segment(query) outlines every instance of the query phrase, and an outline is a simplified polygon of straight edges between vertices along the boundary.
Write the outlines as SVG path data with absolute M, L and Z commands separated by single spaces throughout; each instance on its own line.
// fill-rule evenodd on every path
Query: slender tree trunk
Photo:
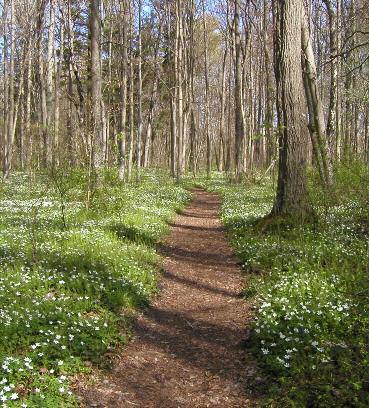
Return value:
M 40 157 L 43 165 L 46 165 L 47 149 L 47 139 L 48 135 L 47 130 L 47 106 L 45 84 L 45 79 L 44 75 L 45 73 L 44 60 L 42 52 L 42 37 L 44 29 L 44 18 L 46 2 L 48 0 L 38 0 L 37 5 L 37 13 L 36 36 L 37 40 L 36 43 L 36 47 L 38 68 L 36 74 L 38 89 L 38 107 L 37 111 L 39 130 L 39 143 L 37 156 L 38 165 L 40 161 Z
M 206 156 L 206 163 L 207 177 L 210 178 L 211 168 L 211 163 L 212 159 L 211 154 L 212 147 L 211 138 L 209 127 L 209 117 L 210 113 L 209 108 L 209 77 L 208 73 L 209 69 L 208 64 L 208 44 L 207 21 L 207 17 L 205 11 L 205 2 L 206 1 L 202 0 L 203 22 L 203 30 L 204 52 L 204 66 L 205 88 L 205 130 L 207 151 Z
M 100 0 L 91 0 L 90 5 L 89 27 L 90 43 L 90 68 L 89 88 L 91 104 L 91 110 L 92 116 L 90 122 L 92 130 L 91 135 L 91 141 L 90 146 L 92 154 L 91 155 L 94 167 L 101 167 L 104 162 L 104 146 L 102 120 L 102 91 L 101 68 L 100 34 L 101 29 L 100 10 Z
M 176 71 L 175 73 L 177 94 L 176 105 L 176 116 L 177 122 L 176 126 L 177 130 L 177 163 L 176 168 L 177 172 L 176 174 L 177 182 L 179 182 L 182 176 L 183 164 L 183 153 L 184 131 L 183 102 L 183 27 L 182 4 L 182 0 L 176 0 L 176 53 L 175 57 L 177 62 L 175 67 Z
M 137 119 L 138 121 L 136 153 L 137 153 L 136 164 L 136 180 L 140 182 L 141 174 L 142 146 L 142 133 L 143 128 L 142 109 L 142 32 L 141 34 L 142 26 L 142 20 L 141 16 L 142 10 L 142 0 L 138 0 L 138 112 Z
M 304 80 L 306 85 L 305 89 L 309 96 L 307 95 L 309 111 L 314 123 L 314 130 L 311 134 L 314 139 L 316 136 L 316 142 L 313 141 L 318 150 L 315 152 L 321 156 L 318 160 L 319 166 L 321 163 L 323 177 L 322 181 L 326 187 L 331 187 L 333 183 L 333 174 L 331 157 L 325 131 L 324 114 L 317 83 L 317 74 L 314 55 L 308 25 L 304 14 L 302 22 L 302 46 L 303 54 L 302 59 Z
M 175 95 L 171 95 L 170 99 L 171 121 L 170 119 L 171 137 L 170 143 L 171 161 L 171 174 L 173 178 L 176 177 L 177 171 L 177 164 L 176 155 L 177 147 L 176 149 L 177 143 L 177 118 L 176 97 L 177 93 L 175 89 L 174 94 Z
M 228 49 L 227 47 L 224 52 L 223 59 L 221 78 L 221 84 L 220 105 L 220 109 L 219 138 L 222 145 L 222 150 L 220 153 L 220 160 L 222 164 L 222 170 L 225 165 L 224 155 L 226 140 L 226 127 L 225 125 L 226 113 L 226 69 Z
M 152 132 L 154 115 L 154 110 L 157 96 L 158 92 L 158 81 L 159 73 L 157 68 L 156 73 L 152 88 L 150 100 L 149 110 L 148 114 L 146 131 L 145 138 L 144 154 L 143 165 L 146 169 L 149 166 L 150 152 L 152 136 Z
M 190 147 L 190 152 L 189 159 L 190 169 L 194 176 L 197 174 L 196 158 L 197 156 L 197 128 L 195 110 L 195 90 L 194 79 L 195 57 L 194 18 L 195 20 L 195 1 L 191 0 L 190 7 L 190 12 L 188 28 L 189 33 L 188 58 L 188 62 L 187 66 L 188 70 L 188 87 L 189 109 L 189 119 L 190 123 L 189 127 Z
M 126 142 L 127 134 L 126 130 L 127 96 L 127 87 L 128 65 L 128 39 L 127 28 L 129 23 L 128 18 L 129 9 L 128 8 L 127 0 L 122 0 L 120 3 L 121 10 L 120 11 L 122 24 L 120 28 L 121 38 L 121 73 L 120 96 L 121 100 L 120 113 L 118 143 L 118 156 L 119 174 L 119 178 L 122 182 L 125 180 L 126 166 Z
M 73 113 L 74 107 L 73 98 L 74 94 L 73 89 L 73 76 L 75 76 L 77 80 L 77 88 L 79 99 L 79 109 L 77 110 L 79 119 L 79 124 L 80 128 L 84 119 L 84 100 L 83 91 L 80 85 L 78 70 L 74 66 L 73 62 L 74 50 L 74 37 L 70 0 L 68 0 L 67 9 L 67 18 L 68 58 L 68 96 L 67 121 L 67 151 L 70 165 L 74 166 L 76 163 L 75 139 L 76 139 L 75 135 L 76 125 Z
M 152 144 L 153 124 L 154 116 L 154 112 L 158 96 L 158 92 L 160 73 L 160 64 L 158 60 L 159 53 L 160 49 L 160 41 L 162 34 L 162 26 L 159 22 L 159 32 L 157 40 L 155 46 L 154 59 L 155 69 L 155 78 L 154 78 L 151 90 L 150 99 L 149 109 L 147 117 L 147 123 L 145 135 L 144 151 L 143 160 L 143 165 L 146 169 L 149 165 L 150 161 L 150 156 Z
M 309 86 L 307 75 L 304 75 L 303 79 L 304 81 L 305 94 L 308 107 L 309 115 L 309 122 L 308 126 L 310 135 L 315 163 L 318 170 L 321 181 L 325 184 L 326 182 L 326 175 L 323 168 L 321 151 L 320 151 L 318 139 L 316 129 L 316 123 L 314 119 L 314 110 L 312 98 L 311 93 Z
M 28 167 L 32 164 L 33 148 L 33 136 L 31 132 L 31 100 L 32 78 L 32 53 L 30 49 L 29 56 L 27 63 L 26 84 L 26 90 L 25 113 L 25 136 L 26 144 L 27 148 L 25 152 L 25 161 Z M 31 47 L 32 42 L 30 39 L 29 47 Z
M 9 90 L 4 93 L 8 99 L 6 103 L 7 107 L 6 113 L 7 118 L 5 123 L 7 127 L 5 135 L 4 153 L 3 174 L 5 179 L 9 177 L 12 165 L 12 155 L 13 151 L 15 119 L 14 104 L 14 61 L 15 49 L 14 26 L 14 4 L 13 0 L 10 0 L 9 5 L 10 20 L 9 24 L 5 24 L 5 30 L 8 29 L 9 33 L 9 40 L 10 48 L 9 63 L 5 59 L 5 64 L 9 66 L 6 73 L 6 79 L 5 83 Z M 7 14 L 4 11 L 5 19 L 7 18 Z
M 53 161 L 53 148 L 55 135 L 54 132 L 54 119 L 55 109 L 54 102 L 55 104 L 54 96 L 55 98 L 54 89 L 54 78 L 55 46 L 55 0 L 49 0 L 49 24 L 48 35 L 47 50 L 46 73 L 46 127 L 44 136 L 45 160 L 46 166 L 50 166 Z
M 243 161 L 244 137 L 245 129 L 243 109 L 242 86 L 242 76 L 241 57 L 241 53 L 240 22 L 239 0 L 234 0 L 234 19 L 235 41 L 235 86 L 234 90 L 235 94 L 235 165 L 236 181 L 240 181 L 243 168 Z
M 276 156 L 276 145 L 274 139 L 273 125 L 274 121 L 273 102 L 273 89 L 272 85 L 271 64 L 271 60 L 270 53 L 268 47 L 268 10 L 268 4 L 267 0 L 264 0 L 264 6 L 263 19 L 264 27 L 263 25 L 264 45 L 264 59 L 265 81 L 265 126 L 266 148 L 266 165 L 270 166 L 274 157 Z
M 132 177 L 133 160 L 134 140 L 134 75 L 133 44 L 133 29 L 134 11 L 132 2 L 130 2 L 130 41 L 129 70 L 129 104 L 130 108 L 129 113 L 129 152 L 128 156 L 127 177 L 127 181 L 130 182 Z
M 8 2 L 4 2 L 2 17 L 3 29 L 3 40 L 4 44 L 3 49 L 3 59 L 4 63 L 3 65 L 4 69 L 3 73 L 4 79 L 4 98 L 3 127 L 3 151 L 2 164 L 3 176 L 4 178 L 8 177 L 8 149 L 8 143 L 9 135 L 8 137 L 9 128 L 8 124 L 9 118 L 9 61 L 8 63 L 9 55 L 9 35 L 8 31 L 9 27 L 8 20 L 9 6 Z
M 327 127 L 326 131 L 327 139 L 331 150 L 333 153 L 333 148 L 336 144 L 334 139 L 337 138 L 336 120 L 337 106 L 337 96 L 338 74 L 338 59 L 337 54 L 338 50 L 337 43 L 337 17 L 331 0 L 323 0 L 326 6 L 328 15 L 329 31 L 330 72 L 329 106 L 328 111 Z
M 59 146 L 60 122 L 60 111 L 61 89 L 62 67 L 64 52 L 64 27 L 65 26 L 61 25 L 60 32 L 60 42 L 59 55 L 57 63 L 55 79 L 55 85 L 54 90 L 55 94 L 54 99 L 54 138 L 53 155 L 54 165 L 59 166 L 60 162 L 59 150 Z

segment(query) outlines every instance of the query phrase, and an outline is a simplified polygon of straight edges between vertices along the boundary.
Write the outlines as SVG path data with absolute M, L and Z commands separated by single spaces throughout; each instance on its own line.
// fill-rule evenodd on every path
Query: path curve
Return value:
M 125 348 L 112 371 L 96 388 L 84 390 L 82 394 L 86 407 L 129 407 L 152 408 L 204 407 L 242 407 L 255 406 L 251 396 L 250 378 L 255 372 L 242 347 L 242 340 L 245 334 L 245 324 L 249 316 L 249 311 L 240 294 L 244 286 L 244 282 L 237 259 L 229 245 L 223 228 L 219 220 L 220 201 L 218 196 L 201 190 L 193 190 L 193 200 L 183 213 L 177 216 L 171 227 L 171 232 L 159 250 L 164 258 L 164 271 L 160 286 L 160 294 L 134 323 L 135 339 Z

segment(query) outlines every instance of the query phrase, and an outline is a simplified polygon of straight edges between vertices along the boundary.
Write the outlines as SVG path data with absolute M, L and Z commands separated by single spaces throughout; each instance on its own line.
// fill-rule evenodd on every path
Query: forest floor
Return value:
M 171 223 L 171 232 L 159 249 L 164 259 L 164 272 L 159 285 L 160 293 L 144 311 L 133 322 L 135 338 L 114 360 L 112 369 L 78 390 L 86 407 L 202 407 L 244 407 L 257 405 L 252 391 L 255 380 L 260 381 L 255 363 L 242 345 L 246 335 L 246 322 L 250 319 L 251 311 L 241 295 L 245 284 L 238 261 L 231 248 L 219 218 L 220 200 L 218 196 L 201 190 L 194 190 L 192 203 Z

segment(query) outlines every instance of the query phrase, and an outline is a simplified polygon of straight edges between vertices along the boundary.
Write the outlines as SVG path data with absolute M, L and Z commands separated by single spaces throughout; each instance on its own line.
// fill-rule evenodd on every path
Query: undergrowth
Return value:
M 258 228 L 258 221 L 271 211 L 274 189 L 270 180 L 261 178 L 239 186 L 231 185 L 220 175 L 215 174 L 211 180 L 199 179 L 195 182 L 223 195 L 222 219 L 229 231 L 235 248 L 247 274 L 247 286 L 244 294 L 254 304 L 255 312 L 249 344 L 268 377 L 266 407 L 369 407 L 369 252 L 368 248 L 369 220 L 368 202 L 369 196 L 368 169 L 358 164 L 351 164 L 349 168 L 342 166 L 336 171 L 336 189 L 334 199 L 329 198 L 321 189 L 315 175 L 310 175 L 310 198 L 319 217 L 319 223 L 312 225 L 295 225 L 279 227 L 262 232 Z
M 167 230 L 166 222 L 189 200 L 189 194 L 162 175 L 151 173 L 146 174 L 141 184 L 122 185 L 111 170 L 103 173 L 94 181 L 92 198 L 86 206 L 87 177 L 85 173 L 60 169 L 52 174 L 38 174 L 35 178 L 25 174 L 14 174 L 11 179 L 1 185 L 0 218 L 0 407 L 73 407 L 78 404 L 69 384 L 75 373 L 88 371 L 84 362 L 102 364 L 102 355 L 126 339 L 128 332 L 122 311 L 146 304 L 151 293 L 156 290 L 157 257 L 154 246 Z

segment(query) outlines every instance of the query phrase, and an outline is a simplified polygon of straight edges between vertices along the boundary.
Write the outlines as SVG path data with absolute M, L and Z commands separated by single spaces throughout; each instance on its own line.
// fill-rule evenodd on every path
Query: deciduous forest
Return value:
M 369 2 L 363 0 L 1 0 L 0 5 L 0 154 L 2 174 L 0 182 L 0 405 L 4 407 L 138 407 L 146 408 L 205 407 L 369 407 Z

